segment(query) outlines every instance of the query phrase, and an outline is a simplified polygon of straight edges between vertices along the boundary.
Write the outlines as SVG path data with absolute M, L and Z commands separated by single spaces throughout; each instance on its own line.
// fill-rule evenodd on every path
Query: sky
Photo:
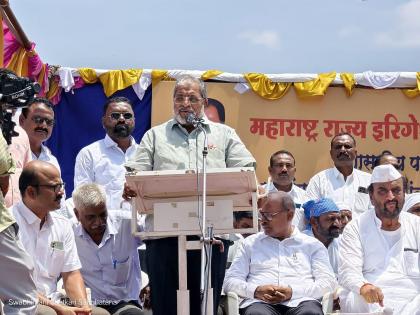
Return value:
M 240 0 L 112 0 L 9 0 L 11 7 L 30 40 L 37 44 L 36 49 L 43 61 L 53 65 L 72 67 L 89 67 L 97 69 L 123 69 L 132 68 L 149 69 L 218 70 L 235 73 L 256 72 L 267 73 L 300 73 L 384 71 L 420 71 L 420 0 Z

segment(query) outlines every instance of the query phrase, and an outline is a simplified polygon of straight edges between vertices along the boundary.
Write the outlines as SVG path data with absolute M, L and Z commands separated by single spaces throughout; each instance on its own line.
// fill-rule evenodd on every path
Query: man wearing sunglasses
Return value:
M 29 102 L 27 107 L 22 109 L 22 112 L 19 118 L 19 122 L 21 126 L 26 132 L 28 134 L 32 155 L 32 160 L 42 160 L 51 163 L 60 170 L 59 164 L 55 156 L 51 152 L 43 143 L 50 138 L 55 122 L 54 117 L 53 104 L 48 99 L 42 98 L 36 98 Z
M 292 223 L 295 207 L 292 197 L 285 192 L 280 191 L 269 194 L 266 200 L 259 211 L 259 218 L 264 231 L 250 236 L 243 241 L 231 266 L 226 273 L 224 288 L 224 292 L 234 292 L 243 298 L 240 307 L 240 315 L 251 315 L 255 314 L 266 315 L 298 315 L 323 315 L 321 304 L 317 301 L 326 293 L 334 290 L 336 285 L 335 277 L 329 262 L 326 248 L 317 240 L 300 232 Z
M 134 154 L 137 145 L 132 135 L 135 125 L 135 119 L 131 101 L 124 97 L 115 97 L 110 99 L 105 103 L 103 112 L 102 123 L 106 133 L 105 138 L 95 142 L 81 149 L 76 158 L 75 166 L 74 187 L 87 183 L 96 183 L 102 185 L 105 189 L 107 197 L 107 205 L 110 210 L 120 209 L 121 205 L 123 188 L 125 181 L 125 172 L 124 163 Z

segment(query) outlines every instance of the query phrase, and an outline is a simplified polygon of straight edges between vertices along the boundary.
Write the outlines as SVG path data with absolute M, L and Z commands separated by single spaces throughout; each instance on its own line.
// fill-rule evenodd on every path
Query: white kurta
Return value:
M 353 173 L 344 180 L 344 176 L 334 167 L 322 171 L 313 176 L 310 180 L 306 189 L 307 196 L 309 200 L 314 199 L 319 199 L 323 197 L 331 197 L 335 191 L 340 188 L 344 191 L 343 198 L 344 198 L 343 202 L 350 206 L 353 213 L 353 218 L 357 217 L 367 209 L 371 207 L 370 200 L 367 189 L 370 183 L 371 174 L 361 171 L 357 169 L 353 169 Z
M 336 286 L 336 280 L 328 259 L 328 254 L 324 245 L 314 238 L 302 233 L 295 227 L 292 234 L 289 238 L 280 241 L 261 232 L 250 236 L 241 241 L 236 255 L 231 266 L 227 271 L 224 282 L 224 292 L 234 292 L 244 299 L 241 303 L 240 308 L 244 308 L 253 303 L 262 302 L 254 297 L 257 286 L 271 284 L 281 286 L 291 286 L 293 294 L 290 300 L 280 303 L 290 307 L 295 307 L 304 301 L 319 299 L 326 293 L 334 290 Z
M 360 295 L 360 288 L 365 283 L 370 283 L 381 288 L 384 295 L 384 306 L 394 309 L 394 314 L 405 315 L 411 315 L 420 314 L 420 273 L 419 269 L 420 231 L 420 218 L 408 213 L 402 212 L 399 218 L 401 225 L 401 238 L 391 247 L 381 231 L 381 222 L 376 216 L 374 209 L 370 209 L 348 224 L 343 233 L 340 244 L 339 263 L 339 283 L 344 289 L 340 295 L 340 304 L 343 312 L 374 312 L 380 309 L 377 303 L 367 304 Z

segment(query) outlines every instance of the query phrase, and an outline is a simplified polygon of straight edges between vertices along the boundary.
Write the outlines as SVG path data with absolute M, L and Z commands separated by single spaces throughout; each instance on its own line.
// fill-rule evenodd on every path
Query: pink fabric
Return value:
M 13 55 L 21 46 L 13 34 L 8 27 L 6 23 L 3 22 L 4 42 L 4 65 L 8 65 Z M 35 43 L 32 43 L 30 51 L 33 51 L 33 56 L 28 58 L 28 77 L 37 82 L 39 77 L 44 65 L 40 57 L 35 51 Z M 49 88 L 48 83 L 48 64 L 45 64 L 46 70 L 42 79 L 41 84 L 42 88 L 39 95 L 44 97 Z
M 6 23 L 3 22 L 4 42 L 4 64 L 7 65 L 10 61 L 12 57 L 13 54 L 21 47 L 20 44 L 15 38 L 13 34 L 8 27 Z

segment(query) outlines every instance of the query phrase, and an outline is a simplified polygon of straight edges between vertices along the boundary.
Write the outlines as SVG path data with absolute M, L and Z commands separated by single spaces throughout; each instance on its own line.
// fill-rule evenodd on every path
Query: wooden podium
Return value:
M 179 288 L 177 292 L 177 314 L 182 315 L 189 315 L 189 292 L 187 288 L 187 250 L 196 250 L 201 249 L 203 245 L 200 241 L 186 241 L 186 235 L 202 235 L 200 228 L 198 211 L 200 204 L 198 197 L 202 192 L 202 173 L 198 174 L 199 179 L 197 183 L 197 173 L 192 170 L 170 170 L 166 171 L 147 171 L 131 172 L 126 174 L 126 181 L 137 193 L 137 197 L 133 199 L 132 216 L 132 233 L 142 238 L 178 236 L 178 248 Z M 215 234 L 246 233 L 256 233 L 258 229 L 257 204 L 257 181 L 254 168 L 250 167 L 237 168 L 209 169 L 207 173 L 206 216 L 206 226 L 212 226 Z M 252 211 L 253 217 L 253 228 L 235 229 L 233 225 L 234 213 L 239 211 Z M 137 213 L 146 215 L 146 225 L 144 231 L 137 231 Z M 207 314 L 213 314 L 212 289 L 210 289 L 208 299 L 212 303 L 208 303 Z

